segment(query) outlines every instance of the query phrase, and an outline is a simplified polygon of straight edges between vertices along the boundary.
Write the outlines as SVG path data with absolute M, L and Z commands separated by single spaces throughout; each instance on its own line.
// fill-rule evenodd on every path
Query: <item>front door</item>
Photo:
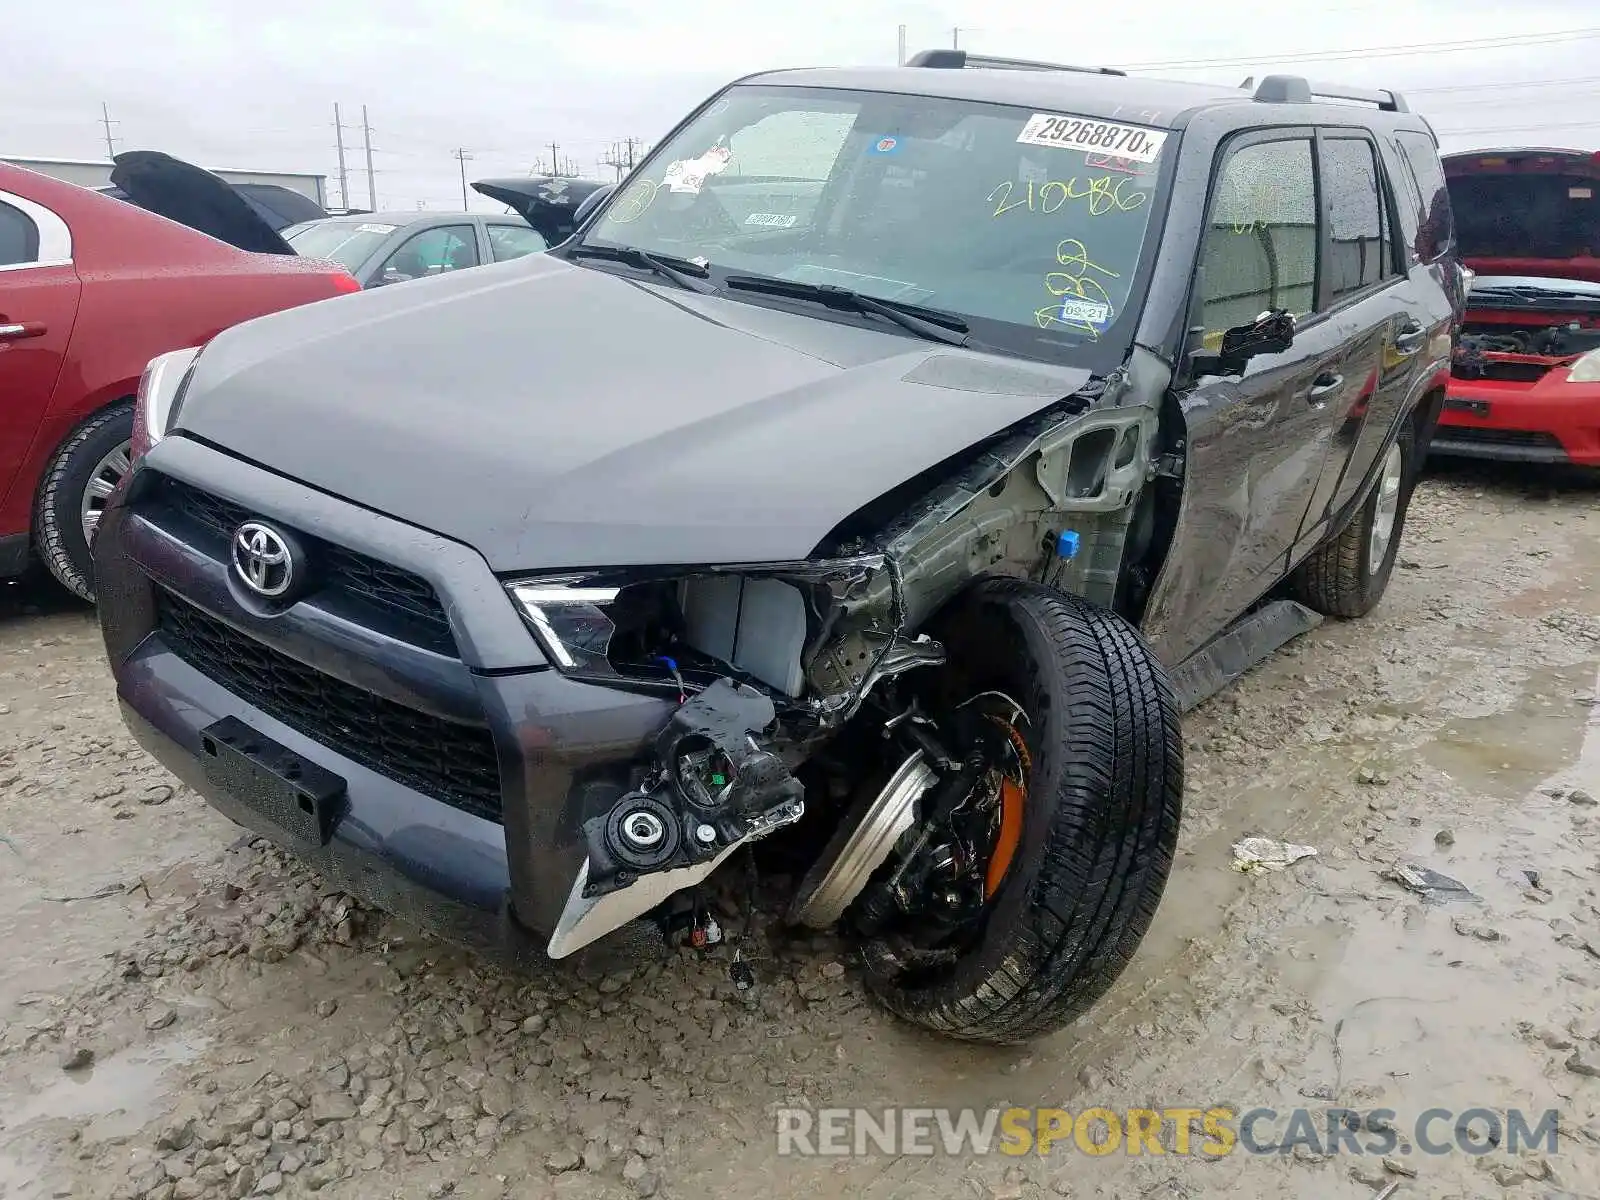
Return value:
M 1329 407 L 1350 383 L 1341 376 L 1345 334 L 1318 309 L 1321 227 L 1314 133 L 1308 129 L 1277 129 L 1243 135 L 1226 144 L 1213 184 L 1192 310 L 1206 350 L 1216 350 L 1225 330 L 1248 324 L 1268 310 L 1286 310 L 1297 317 L 1296 337 L 1288 351 L 1255 357 L 1240 376 L 1202 376 L 1179 380 L 1180 400 L 1187 428 L 1183 509 L 1161 581 L 1147 608 L 1145 629 L 1166 662 L 1176 664 L 1217 634 L 1275 582 L 1289 556 L 1323 467 Z

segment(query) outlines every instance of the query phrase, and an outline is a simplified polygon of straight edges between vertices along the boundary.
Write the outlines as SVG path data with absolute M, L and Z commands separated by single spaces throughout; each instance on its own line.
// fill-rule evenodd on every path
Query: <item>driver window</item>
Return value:
M 431 228 L 410 237 L 385 260 L 378 279 L 388 284 L 479 265 L 473 227 L 463 225 Z
M 1253 322 L 1262 312 L 1280 308 L 1299 318 L 1315 309 L 1319 217 L 1312 141 L 1308 138 L 1252 144 L 1229 156 L 1218 178 L 1201 251 L 1203 274 L 1200 314 L 1206 350 L 1218 350 L 1225 330 Z

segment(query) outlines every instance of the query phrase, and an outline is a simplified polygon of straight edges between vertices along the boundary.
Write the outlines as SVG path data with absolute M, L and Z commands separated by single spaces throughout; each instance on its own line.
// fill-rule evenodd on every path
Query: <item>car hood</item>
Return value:
M 608 185 L 599 182 L 544 176 L 480 180 L 471 185 L 481 194 L 511 207 L 553 246 L 565 241 L 575 228 L 575 215 L 578 208 L 589 196 Z
M 1444 156 L 1443 160 L 1461 260 L 1479 275 L 1513 275 L 1600 282 L 1600 160 L 1593 153 L 1556 149 L 1478 150 Z
M 292 478 L 475 547 L 498 572 L 612 566 L 796 560 L 808 556 L 839 522 L 879 496 L 1084 386 L 1085 370 L 1019 362 L 867 328 L 650 285 L 542 255 L 275 313 L 220 333 L 199 357 L 174 426 Z
M 246 251 L 267 253 L 292 254 L 293 250 L 263 215 L 220 177 L 183 161 L 156 151 L 129 151 L 115 156 L 110 181 L 131 203 Z

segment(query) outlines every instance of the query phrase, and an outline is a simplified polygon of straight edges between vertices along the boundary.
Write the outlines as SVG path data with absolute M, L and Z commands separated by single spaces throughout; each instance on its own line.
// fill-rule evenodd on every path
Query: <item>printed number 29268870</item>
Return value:
M 1106 154 L 1127 160 L 1150 163 L 1155 161 L 1167 136 L 1165 131 L 1142 127 L 1076 117 L 1046 114 L 1033 114 L 1016 139 L 1019 143 Z

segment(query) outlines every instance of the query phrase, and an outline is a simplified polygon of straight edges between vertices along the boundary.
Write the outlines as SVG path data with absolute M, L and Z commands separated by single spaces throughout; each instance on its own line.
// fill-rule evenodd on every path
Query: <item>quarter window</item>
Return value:
M 0 202 L 0 266 L 11 266 L 31 263 L 38 260 L 39 234 L 34 222 L 23 212 L 10 205 Z
M 1375 285 L 1395 273 L 1382 188 L 1372 143 L 1364 138 L 1325 138 L 1322 175 L 1329 198 L 1330 243 L 1327 270 L 1332 302 Z
M 1250 323 L 1265 311 L 1280 309 L 1300 317 L 1315 309 L 1317 274 L 1318 216 L 1316 171 L 1310 138 L 1254 143 L 1229 156 L 1219 176 L 1203 241 L 1201 312 L 1207 349 L 1216 350 L 1225 330 Z
M 1424 262 L 1432 262 L 1443 256 L 1453 247 L 1455 239 L 1453 217 L 1443 168 L 1432 139 L 1423 134 L 1403 132 L 1397 135 L 1397 140 L 1422 194 L 1423 215 L 1415 248 L 1418 258 Z

